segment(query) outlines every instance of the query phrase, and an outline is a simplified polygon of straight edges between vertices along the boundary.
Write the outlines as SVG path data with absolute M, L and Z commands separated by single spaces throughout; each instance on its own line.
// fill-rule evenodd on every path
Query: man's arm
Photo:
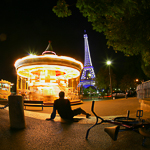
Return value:
M 53 111 L 51 115 L 51 118 L 49 119 L 54 119 L 56 115 L 56 110 L 54 106 L 53 107 Z
M 55 118 L 56 114 L 56 110 L 54 106 L 53 107 L 53 112 L 51 113 L 51 117 L 46 119 L 47 120 L 53 120 Z

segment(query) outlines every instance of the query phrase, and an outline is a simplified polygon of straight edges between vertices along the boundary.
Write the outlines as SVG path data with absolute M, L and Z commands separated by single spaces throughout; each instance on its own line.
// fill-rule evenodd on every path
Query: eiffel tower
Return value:
M 84 34 L 84 46 L 85 50 L 84 59 L 84 65 L 81 77 L 81 81 L 80 81 L 79 85 L 85 87 L 83 88 L 87 88 L 91 86 L 93 86 L 94 88 L 95 83 L 94 78 L 95 80 L 95 75 L 94 68 L 93 68 L 91 59 L 89 47 L 88 40 L 88 35 L 86 34 Z

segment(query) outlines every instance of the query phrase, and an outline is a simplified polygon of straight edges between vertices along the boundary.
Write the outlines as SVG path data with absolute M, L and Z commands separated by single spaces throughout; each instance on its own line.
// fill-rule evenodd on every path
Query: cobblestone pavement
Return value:
M 91 119 L 87 119 L 81 115 L 76 118 L 82 119 L 78 122 L 70 123 L 65 123 L 61 121 L 61 120 L 58 114 L 54 121 L 45 121 L 45 118 L 49 117 L 49 115 L 52 109 L 51 107 L 44 107 L 44 111 L 41 111 L 40 108 L 33 108 L 36 110 L 32 110 L 32 106 L 29 109 L 24 111 L 25 116 L 26 128 L 22 130 L 11 130 L 9 120 L 9 112 L 8 108 L 6 109 L 0 109 L 0 149 L 5 150 L 30 150 L 34 149 L 39 150 L 83 150 L 127 150 L 133 149 L 140 150 L 150 149 L 150 139 L 146 139 L 145 147 L 142 146 L 142 136 L 132 131 L 123 132 L 119 132 L 117 141 L 113 141 L 104 131 L 104 127 L 111 126 L 110 124 L 103 124 L 95 127 L 90 131 L 88 140 L 85 139 L 86 132 L 89 127 L 95 122 L 95 117 L 92 115 Z M 142 108 L 145 110 L 145 117 L 149 117 L 149 103 L 139 101 L 131 98 L 132 99 L 115 100 L 115 103 L 113 100 L 105 101 L 99 101 L 95 103 L 95 110 L 97 114 L 102 116 L 105 118 L 112 118 L 117 115 L 117 114 L 121 116 L 126 114 L 126 108 L 130 108 L 131 113 L 131 117 L 136 115 L 134 110 Z M 90 112 L 91 106 L 91 102 L 86 102 L 81 105 L 74 105 L 73 109 L 80 106 L 88 112 Z

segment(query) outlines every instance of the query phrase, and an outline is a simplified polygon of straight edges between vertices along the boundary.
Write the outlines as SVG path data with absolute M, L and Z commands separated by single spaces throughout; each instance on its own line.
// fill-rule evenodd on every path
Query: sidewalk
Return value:
M 150 98 L 143 98 L 143 100 L 145 100 L 150 101 Z
M 92 115 L 91 119 L 87 119 L 83 116 L 80 116 L 81 120 L 78 122 L 70 123 L 63 123 L 58 115 L 54 121 L 45 121 L 45 118 L 49 117 L 49 114 L 29 111 L 25 110 L 25 114 L 26 128 L 22 130 L 10 130 L 9 117 L 9 113 L 8 109 L 0 109 L 0 149 L 5 150 L 34 150 L 32 149 L 39 150 L 128 150 L 132 149 L 141 150 L 150 149 L 150 139 L 146 139 L 146 147 L 142 147 L 141 142 L 142 144 L 142 136 L 134 132 L 120 132 L 118 136 L 118 141 L 113 141 L 104 131 L 104 127 L 112 125 L 106 124 L 99 125 L 95 127 L 90 131 L 88 140 L 85 139 L 87 129 L 95 123 L 95 117 Z

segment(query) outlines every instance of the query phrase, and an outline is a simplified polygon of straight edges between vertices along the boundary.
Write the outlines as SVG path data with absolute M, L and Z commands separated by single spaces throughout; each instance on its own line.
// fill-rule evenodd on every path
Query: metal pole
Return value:
M 110 81 L 110 85 L 111 95 L 111 99 L 112 97 L 112 89 L 111 78 L 110 65 L 109 66 L 109 71 Z

